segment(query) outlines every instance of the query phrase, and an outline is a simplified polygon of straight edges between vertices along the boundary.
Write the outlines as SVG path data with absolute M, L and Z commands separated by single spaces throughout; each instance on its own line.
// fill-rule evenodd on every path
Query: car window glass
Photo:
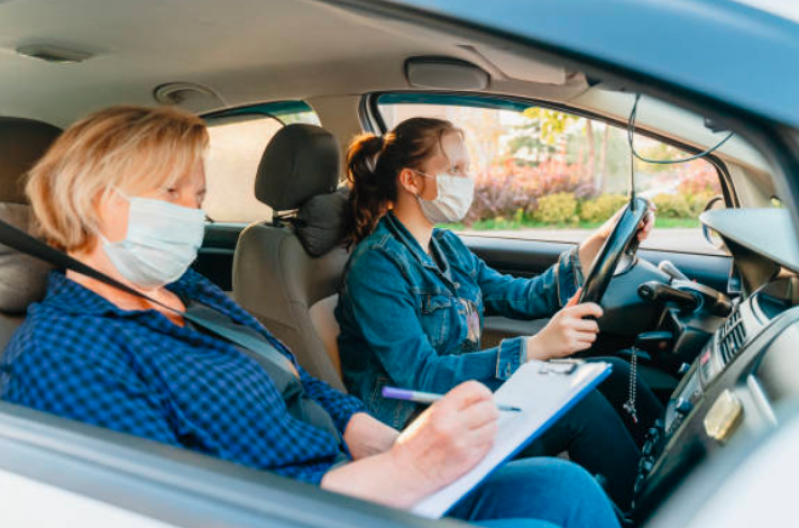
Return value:
M 465 234 L 573 242 L 582 241 L 627 202 L 631 165 L 626 129 L 567 113 L 540 107 L 488 108 L 472 105 L 444 104 L 382 103 L 378 100 L 380 116 L 389 129 L 405 119 L 420 116 L 447 119 L 465 131 L 476 187 L 474 203 L 464 222 L 446 226 Z M 636 193 L 652 200 L 658 209 L 656 229 L 642 247 L 700 253 L 718 253 L 704 240 L 698 218 L 708 201 L 721 193 L 718 171 L 710 162 L 700 159 L 688 163 L 671 165 L 655 165 L 635 160 Z M 636 150 L 646 157 L 666 160 L 687 157 L 687 152 L 636 133 L 635 140 Z
M 306 110 L 270 114 L 266 112 L 219 117 L 208 119 L 210 146 L 206 164 L 207 195 L 203 206 L 209 218 L 214 222 L 245 223 L 270 220 L 272 215 L 271 208 L 255 199 L 254 185 L 257 169 L 266 146 L 276 132 L 286 125 L 293 123 L 320 124 L 316 114 L 305 105 Z

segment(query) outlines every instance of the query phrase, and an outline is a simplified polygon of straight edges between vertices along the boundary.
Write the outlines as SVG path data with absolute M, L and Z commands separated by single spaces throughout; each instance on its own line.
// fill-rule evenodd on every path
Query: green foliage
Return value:
M 707 204 L 717 193 L 710 191 L 705 191 L 699 193 L 686 195 L 690 211 L 690 218 L 697 218 L 704 210 Z
M 687 193 L 665 194 L 661 194 L 654 197 L 653 201 L 657 209 L 656 214 L 659 218 L 682 219 L 696 219 L 704 209 L 708 202 L 716 194 L 710 191 L 705 191 L 694 194 Z
M 548 224 L 576 224 L 579 220 L 577 215 L 578 203 L 577 198 L 571 193 L 561 192 L 542 197 L 538 201 L 538 208 L 534 215 L 536 220 Z
M 546 143 L 541 139 L 542 133 L 542 129 L 541 122 L 537 120 L 530 120 L 525 123 L 513 127 L 513 134 L 508 143 L 509 154 L 518 165 L 537 165 L 543 160 L 549 159 L 555 151 L 554 146 Z
M 656 215 L 663 218 L 671 218 L 675 219 L 686 218 L 690 218 L 692 211 L 691 205 L 689 202 L 688 195 L 680 194 L 659 194 L 653 198 L 653 202 L 656 208 Z
M 523 115 L 540 123 L 540 138 L 542 142 L 548 145 L 554 145 L 559 136 L 563 135 L 567 128 L 581 119 L 579 117 L 554 110 L 540 107 L 531 107 L 524 110 Z
M 615 194 L 605 194 L 593 199 L 585 201 L 581 204 L 579 217 L 581 221 L 591 223 L 598 223 L 603 222 L 610 218 L 613 214 L 627 203 L 628 199 L 626 196 Z

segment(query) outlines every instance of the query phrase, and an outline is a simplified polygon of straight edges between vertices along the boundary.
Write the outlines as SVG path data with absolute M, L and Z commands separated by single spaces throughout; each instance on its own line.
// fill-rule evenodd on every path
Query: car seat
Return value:
M 0 117 L 0 219 L 21 229 L 31 232 L 33 225 L 32 212 L 24 192 L 24 181 L 27 173 L 46 151 L 61 132 L 57 127 L 36 120 L 6 117 Z M 0 244 L 0 351 L 4 350 L 13 333 L 23 321 L 28 305 L 42 298 L 46 289 L 47 275 L 51 269 L 50 265 Z
M 339 144 L 332 134 L 321 127 L 305 124 L 292 124 L 281 129 L 268 144 L 258 168 L 255 184 L 255 198 L 274 209 L 272 222 L 254 222 L 241 233 L 235 252 L 233 270 L 233 297 L 292 350 L 300 363 L 310 374 L 325 381 L 337 389 L 344 390 L 337 347 L 338 325 L 333 314 L 338 298 L 337 294 L 348 254 L 342 243 L 347 202 L 346 196 L 338 190 L 340 161 Z

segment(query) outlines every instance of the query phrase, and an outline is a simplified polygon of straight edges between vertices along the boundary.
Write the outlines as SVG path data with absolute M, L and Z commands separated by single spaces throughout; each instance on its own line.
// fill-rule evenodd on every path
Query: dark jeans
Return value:
M 584 470 L 575 464 L 562 460 L 550 458 L 534 458 L 513 461 L 496 470 L 477 488 L 460 502 L 448 513 L 448 517 L 469 521 L 480 526 L 495 528 L 618 528 L 618 522 L 607 498 L 593 478 Z
M 568 452 L 569 458 L 593 474 L 601 475 L 606 478 L 608 494 L 622 510 L 630 510 L 640 453 L 646 431 L 663 412 L 662 406 L 650 389 L 639 379 L 637 383 L 637 412 L 639 423 L 634 423 L 631 417 L 622 407 L 628 396 L 629 365 L 626 361 L 616 358 L 596 358 L 613 364 L 612 374 L 600 386 L 598 391 L 590 393 L 562 418 L 521 453 L 518 457 L 553 456 L 564 451 Z

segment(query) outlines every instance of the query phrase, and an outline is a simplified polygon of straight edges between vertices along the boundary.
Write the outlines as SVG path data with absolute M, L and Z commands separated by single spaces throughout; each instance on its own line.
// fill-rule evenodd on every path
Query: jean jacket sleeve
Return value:
M 512 318 L 527 319 L 550 317 L 559 309 L 564 306 L 582 284 L 582 275 L 578 249 L 577 247 L 561 254 L 558 262 L 539 275 L 532 278 L 518 278 L 501 273 L 491 268 L 481 259 L 473 254 L 473 263 L 478 283 L 483 295 L 485 306 L 491 312 Z
M 518 368 L 522 359 L 524 339 L 520 338 L 505 339 L 499 346 L 466 354 L 439 354 L 430 342 L 422 326 L 417 302 L 401 268 L 389 255 L 376 248 L 364 253 L 348 272 L 346 287 L 348 319 L 355 322 L 362 337 L 390 377 L 392 382 L 401 387 L 420 391 L 445 392 L 462 382 L 476 379 L 495 389 Z M 391 280 L 374 281 L 375 276 L 390 277 Z

